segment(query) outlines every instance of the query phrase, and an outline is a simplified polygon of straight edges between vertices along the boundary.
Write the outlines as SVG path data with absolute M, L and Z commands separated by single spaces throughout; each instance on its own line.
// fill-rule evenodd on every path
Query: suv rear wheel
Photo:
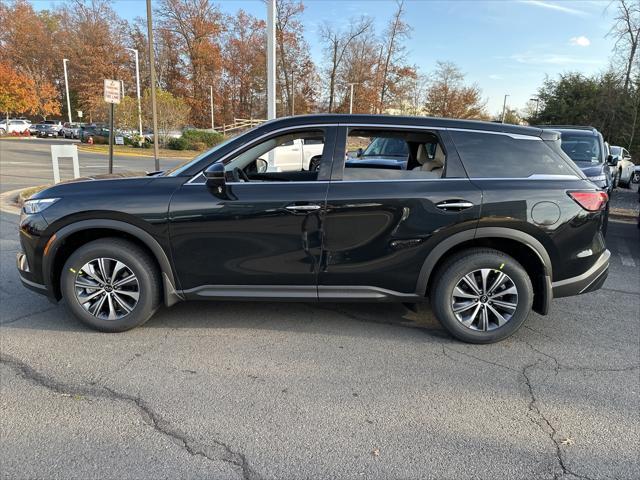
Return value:
M 151 257 L 137 245 L 119 238 L 105 238 L 88 243 L 77 249 L 68 259 L 61 274 L 61 290 L 69 309 L 84 323 L 99 330 L 107 332 L 122 332 L 143 324 L 150 318 L 160 305 L 161 281 L 157 266 Z
M 443 326 L 457 339 L 471 343 L 493 343 L 504 339 L 513 334 L 525 321 L 531 310 L 533 299 L 533 290 L 530 278 L 524 268 L 513 258 L 498 250 L 477 248 L 466 250 L 455 255 L 440 268 L 434 279 L 430 297 L 434 313 Z

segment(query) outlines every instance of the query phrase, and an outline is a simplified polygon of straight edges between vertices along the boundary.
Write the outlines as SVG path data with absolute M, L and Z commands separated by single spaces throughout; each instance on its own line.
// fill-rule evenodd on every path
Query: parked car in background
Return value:
M 324 141 L 322 137 L 316 138 L 292 138 L 277 146 L 273 151 L 273 166 L 267 171 L 288 171 L 294 169 L 315 171 L 320 165 L 320 160 L 324 146 Z M 266 157 L 262 160 L 268 161 Z
M 79 133 L 81 142 L 88 143 L 90 137 L 94 143 L 108 143 L 109 133 L 109 129 L 107 125 L 98 123 L 92 124 L 83 124 L 80 128 L 80 133 Z
M 38 131 L 38 137 L 58 137 L 60 129 L 59 130 L 58 125 L 52 124 L 43 123 Z
M 46 120 L 42 122 L 41 123 L 48 126 L 47 132 L 55 131 L 56 134 L 60 136 L 63 125 L 61 121 L 57 120 Z
M 80 138 L 80 129 L 85 123 L 80 123 L 74 122 L 70 123 L 65 121 L 61 130 L 61 136 L 71 139 Z
M 409 153 L 407 142 L 401 138 L 383 137 L 372 138 L 365 149 L 359 148 L 354 157 L 347 158 L 345 166 L 351 168 L 369 168 L 367 167 L 397 169 L 406 170 Z
M 47 129 L 47 126 L 43 124 L 39 123 L 40 124 L 31 125 L 29 131 L 32 136 L 40 137 L 44 135 L 41 135 L 42 132 Z
M 629 152 L 625 148 L 618 146 L 611 146 L 610 151 L 612 158 L 610 162 L 610 166 L 612 170 L 617 176 L 619 185 L 628 188 L 632 179 L 635 165 Z
M 545 316 L 553 298 L 587 293 L 599 289 L 607 278 L 610 254 L 602 237 L 608 193 L 596 187 L 560 148 L 558 132 L 520 126 L 439 118 L 359 115 L 307 115 L 273 120 L 220 144 L 182 166 L 152 175 L 109 176 L 58 184 L 37 193 L 24 203 L 19 228 L 21 248 L 16 260 L 23 284 L 55 301 L 64 299 L 70 311 L 85 324 L 108 333 L 127 330 L 145 323 L 164 302 L 168 307 L 182 300 L 327 301 L 430 302 L 439 321 L 455 338 L 472 343 L 494 343 L 517 332 L 532 310 Z M 364 168 L 347 168 L 345 153 L 353 138 L 393 138 L 406 142 L 407 164 L 403 170 L 372 164 Z M 305 169 L 305 160 L 273 172 L 262 167 L 271 152 L 293 141 L 309 139 L 322 146 L 319 169 Z
M 29 128 L 31 124 L 28 120 L 18 119 L 5 119 L 0 122 L 0 135 L 11 134 L 24 134 L 29 132 Z
M 634 184 L 640 183 L 640 165 L 636 165 L 634 168 L 632 178 L 632 183 L 636 183 Z M 639 189 L 639 194 L 640 192 L 640 187 Z

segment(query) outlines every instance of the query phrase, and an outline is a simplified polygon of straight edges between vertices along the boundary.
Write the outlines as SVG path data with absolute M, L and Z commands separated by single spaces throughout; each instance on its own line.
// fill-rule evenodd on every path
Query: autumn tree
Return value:
M 315 108 L 317 85 L 317 75 L 314 64 L 310 56 L 309 47 L 304 37 L 304 29 L 300 17 L 304 9 L 304 5 L 301 1 L 293 0 L 281 0 L 276 3 L 276 47 L 278 68 L 276 93 L 280 100 L 280 115 L 289 115 L 295 112 L 307 113 Z
M 426 93 L 426 99 L 425 108 L 428 115 L 442 117 L 466 119 L 487 119 L 486 103 L 482 98 L 480 88 L 476 85 L 464 85 L 464 75 L 456 65 L 450 62 L 442 62 L 438 61 L 434 72 L 430 76 L 429 83 Z
M 379 99 L 378 108 L 378 113 L 383 113 L 386 107 L 388 92 L 399 76 L 403 60 L 404 62 L 405 48 L 402 42 L 409 37 L 411 28 L 404 20 L 404 0 L 396 0 L 396 10 L 385 31 L 382 45 L 380 49 L 380 58 L 378 64 Z
M 329 22 L 325 22 L 320 30 L 320 38 L 324 45 L 325 54 L 328 59 L 326 69 L 329 82 L 329 96 L 328 111 L 333 112 L 337 76 L 342 63 L 349 48 L 355 40 L 371 31 L 372 21 L 369 17 L 362 17 L 359 19 L 353 19 L 349 22 L 350 26 L 348 30 L 341 30 Z
M 0 65 L 0 111 L 6 114 L 7 122 L 11 113 L 34 113 L 37 107 L 37 104 L 34 93 L 35 84 L 31 78 L 14 70 L 8 63 L 2 62 Z
M 184 99 L 176 97 L 169 92 L 160 89 L 156 89 L 156 96 L 159 140 L 164 143 L 167 139 L 170 132 L 182 129 L 188 122 L 190 111 L 190 107 Z M 145 114 L 142 120 L 148 125 L 152 123 L 151 114 L 151 100 L 150 89 L 144 91 L 143 102 L 143 111 Z
M 187 100 L 192 109 L 194 123 L 201 126 L 209 125 L 209 98 L 210 86 L 217 86 L 221 71 L 222 62 L 219 41 L 225 29 L 226 19 L 215 4 L 209 0 L 162 0 L 156 11 L 159 29 L 169 32 L 176 41 L 172 48 L 183 53 L 185 60 L 185 73 L 188 80 L 187 91 Z M 214 93 L 219 93 L 218 88 L 214 88 Z
M 639 59 L 640 27 L 640 0 L 619 0 L 615 1 L 616 9 L 613 26 L 608 34 L 616 40 L 614 51 L 620 60 L 624 68 L 624 74 L 623 87 L 626 92 L 631 83 L 633 71 L 638 70 L 640 61 Z

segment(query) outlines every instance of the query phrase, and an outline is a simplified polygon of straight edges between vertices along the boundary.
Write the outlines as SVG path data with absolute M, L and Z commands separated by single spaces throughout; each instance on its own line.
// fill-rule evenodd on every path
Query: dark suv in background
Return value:
M 389 301 L 412 304 L 429 300 L 439 321 L 453 336 L 466 342 L 487 343 L 505 339 L 519 328 L 532 310 L 545 315 L 552 299 L 599 289 L 608 274 L 609 255 L 602 232 L 607 194 L 595 186 L 560 148 L 558 132 L 535 128 L 448 119 L 350 115 L 313 115 L 273 120 L 226 142 L 180 167 L 157 174 L 78 181 L 56 185 L 36 194 L 24 204 L 20 225 L 21 249 L 17 261 L 23 284 L 57 301 L 63 298 L 71 311 L 82 321 L 102 331 L 123 331 L 145 323 L 163 302 L 168 306 L 182 300 Z M 380 159 L 355 166 L 345 155 L 351 146 L 388 138 L 406 146 L 406 165 L 394 169 Z M 294 167 L 284 170 L 271 162 L 273 150 L 301 138 L 323 145 L 319 168 Z

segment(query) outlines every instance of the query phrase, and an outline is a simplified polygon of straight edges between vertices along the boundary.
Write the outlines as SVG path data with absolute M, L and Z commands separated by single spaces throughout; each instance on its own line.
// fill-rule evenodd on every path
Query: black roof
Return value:
M 392 125 L 411 126 L 457 128 L 536 136 L 542 136 L 543 128 L 522 126 L 483 121 L 417 116 L 372 115 L 356 114 L 313 114 L 279 118 L 262 124 L 260 128 L 264 126 L 270 130 L 276 123 L 283 127 L 309 125 L 327 123 L 354 123 L 378 125 Z

